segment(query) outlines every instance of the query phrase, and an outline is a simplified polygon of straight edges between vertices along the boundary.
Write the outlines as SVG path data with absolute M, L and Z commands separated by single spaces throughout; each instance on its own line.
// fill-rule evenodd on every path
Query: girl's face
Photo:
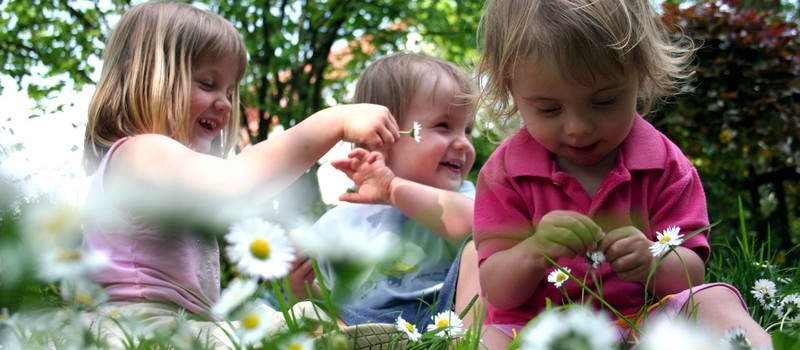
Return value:
M 510 87 L 512 97 L 520 113 L 527 130 L 533 138 L 554 155 L 557 163 L 564 171 L 597 169 L 598 166 L 609 170 L 616 158 L 617 150 L 630 131 L 635 117 L 639 80 L 636 74 L 603 75 L 596 74 L 595 85 L 588 86 L 564 76 L 555 63 L 551 61 L 531 68 L 519 67 L 513 71 Z
M 451 105 L 456 89 L 456 85 L 452 78 L 441 76 L 436 84 L 435 79 L 424 79 L 408 107 L 404 122 L 399 126 L 401 130 L 408 130 L 412 128 L 415 121 L 421 124 L 421 140 L 418 144 L 412 137 L 405 135 L 386 153 L 387 164 L 396 175 L 405 179 L 446 190 L 457 191 L 469 172 L 475 160 L 475 150 L 471 142 L 470 134 L 473 126 L 473 119 L 466 107 Z
M 233 56 L 226 56 L 219 60 L 202 59 L 195 65 L 192 75 L 192 86 L 189 121 L 192 125 L 190 143 L 190 147 L 197 152 L 208 153 L 211 149 L 211 143 L 214 138 L 220 136 L 220 132 L 225 128 L 230 119 L 232 107 L 231 96 L 238 83 L 236 79 L 237 67 Z

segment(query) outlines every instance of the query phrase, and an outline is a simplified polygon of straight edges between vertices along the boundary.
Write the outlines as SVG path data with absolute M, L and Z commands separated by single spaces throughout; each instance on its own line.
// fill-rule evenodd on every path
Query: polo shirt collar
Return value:
M 624 167 L 629 170 L 663 169 L 666 152 L 664 142 L 666 142 L 664 136 L 637 113 L 630 133 L 620 146 L 620 156 Z M 509 139 L 506 143 L 507 149 L 506 154 L 508 158 L 507 167 L 508 175 L 513 177 L 518 176 L 533 176 L 550 178 L 557 171 L 557 166 L 550 153 L 531 137 L 527 130 L 523 128 Z

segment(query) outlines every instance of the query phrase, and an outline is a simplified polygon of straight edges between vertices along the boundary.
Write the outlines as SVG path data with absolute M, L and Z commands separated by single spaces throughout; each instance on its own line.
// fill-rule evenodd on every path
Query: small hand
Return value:
M 389 204 L 391 193 L 391 185 L 392 181 L 395 177 L 394 173 L 386 165 L 382 154 L 378 152 L 369 152 L 360 148 L 356 148 L 348 154 L 348 158 L 331 162 L 333 167 L 345 173 L 356 185 L 358 189 L 356 193 L 346 193 L 341 195 L 339 199 L 343 201 L 358 203 L 383 204 Z
M 547 256 L 554 260 L 562 257 L 571 258 L 596 249 L 597 243 L 603 236 L 603 230 L 587 216 L 573 211 L 553 211 L 542 217 L 535 232 L 530 238 L 534 248 L 539 254 Z
M 394 118 L 388 109 L 383 106 L 372 104 L 354 104 L 340 106 L 337 108 L 345 108 L 343 122 L 343 140 L 349 142 L 364 146 L 371 150 L 376 150 L 383 149 L 395 143 L 400 137 L 397 124 Z
M 315 278 L 312 265 L 307 255 L 303 253 L 299 253 L 293 262 L 288 276 L 289 278 L 291 291 L 294 296 L 299 299 L 304 299 L 309 296 L 306 287 L 306 283 L 313 285 Z
M 648 239 L 640 230 L 632 226 L 626 226 L 611 231 L 607 233 L 600 243 L 599 250 L 604 252 L 606 259 L 611 265 L 612 270 L 623 280 L 645 283 L 651 268 L 654 263 L 654 258 L 649 249 L 653 242 Z

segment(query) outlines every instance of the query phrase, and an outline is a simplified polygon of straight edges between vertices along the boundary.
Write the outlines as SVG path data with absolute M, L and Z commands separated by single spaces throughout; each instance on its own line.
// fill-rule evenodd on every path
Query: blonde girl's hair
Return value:
M 107 40 L 101 76 L 89 106 L 88 122 L 86 126 L 83 165 L 88 175 L 93 173 L 108 150 L 118 140 L 127 136 L 149 133 L 162 134 L 171 137 L 188 146 L 192 127 L 188 119 L 191 99 L 193 67 L 201 60 L 215 60 L 232 55 L 238 67 L 237 82 L 243 78 L 247 65 L 247 52 L 238 31 L 226 20 L 218 15 L 194 7 L 188 4 L 171 1 L 153 1 L 134 6 L 123 15 Z M 218 149 L 217 155 L 227 154 L 235 144 L 239 122 L 239 89 L 236 85 L 231 98 L 231 119 L 219 138 L 219 144 L 212 147 Z
M 591 86 L 598 75 L 605 77 L 620 74 L 638 74 L 641 82 L 638 98 L 640 113 L 644 115 L 651 111 L 655 101 L 664 96 L 677 93 L 692 74 L 691 63 L 695 47 L 688 37 L 677 34 L 670 36 L 648 0 L 489 0 L 485 7 L 479 30 L 482 53 L 476 68 L 477 73 L 484 85 L 480 95 L 480 103 L 488 108 L 489 119 L 505 126 L 517 112 L 510 93 L 510 80 L 516 66 L 534 67 L 541 62 L 555 62 L 559 70 L 567 77 Z
M 394 116 L 398 124 L 402 124 L 407 118 L 412 117 L 407 115 L 407 108 L 424 79 L 435 79 L 434 92 L 439 81 L 444 77 L 452 78 L 458 90 L 454 92 L 455 98 L 450 105 L 464 106 L 468 107 L 468 115 L 474 120 L 477 109 L 474 97 L 477 92 L 477 87 L 474 80 L 466 70 L 451 62 L 432 56 L 421 54 L 405 52 L 401 52 L 382 57 L 370 64 L 361 75 L 356 84 L 353 103 L 370 103 L 386 106 Z M 433 100 L 437 96 L 429 96 Z

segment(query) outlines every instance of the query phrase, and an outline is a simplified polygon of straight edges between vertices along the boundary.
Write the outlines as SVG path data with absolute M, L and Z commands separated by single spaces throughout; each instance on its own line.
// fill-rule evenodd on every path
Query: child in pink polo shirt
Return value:
M 709 225 L 704 192 L 698 174 L 680 150 L 642 117 L 654 101 L 679 89 L 681 81 L 692 74 L 686 70 L 693 52 L 692 42 L 667 40 L 648 0 L 580 0 L 568 2 L 548 0 L 519 1 L 489 0 L 484 13 L 484 50 L 477 69 L 485 84 L 482 99 L 489 108 L 491 121 L 504 126 L 518 113 L 523 127 L 500 145 L 481 170 L 477 185 L 473 232 L 479 255 L 481 288 L 488 302 L 487 331 L 483 338 L 490 349 L 505 349 L 517 331 L 544 310 L 549 299 L 555 305 L 584 302 L 607 310 L 571 279 L 558 286 L 547 279 L 556 268 L 546 257 L 582 278 L 591 268 L 601 286 L 589 277 L 585 282 L 590 290 L 601 291 L 603 299 L 633 323 L 657 314 L 696 314 L 695 321 L 720 338 L 730 328 L 741 327 L 756 346 L 770 346 L 770 336 L 751 318 L 737 289 L 725 284 L 704 284 L 706 262 L 710 255 L 707 229 L 687 239 L 664 257 L 651 251 L 660 245 L 657 233 L 676 234 L 669 227 L 677 227 L 684 236 Z M 602 252 L 607 260 L 594 269 L 587 259 L 587 253 Z M 620 332 L 624 342 L 631 339 L 632 333 L 623 326 Z M 645 317 L 636 313 L 656 305 Z

